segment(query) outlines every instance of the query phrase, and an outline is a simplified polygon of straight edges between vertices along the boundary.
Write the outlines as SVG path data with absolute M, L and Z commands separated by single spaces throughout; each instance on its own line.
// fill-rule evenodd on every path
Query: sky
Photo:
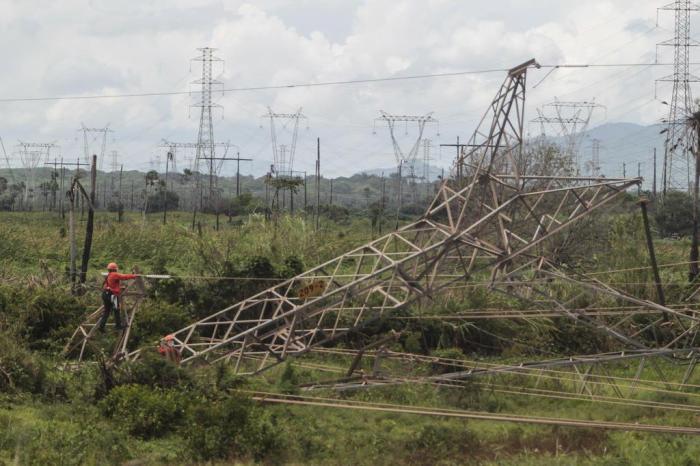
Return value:
M 4 59 L 0 67 L 0 99 L 196 91 L 200 70 L 194 60 L 200 47 L 216 48 L 215 76 L 227 89 L 511 68 L 533 57 L 543 65 L 579 64 L 671 63 L 673 49 L 655 45 L 673 36 L 673 12 L 656 12 L 664 1 L 632 0 L 363 0 L 292 0 L 226 1 L 194 0 L 88 1 L 0 0 L 0 51 Z M 396 166 L 396 159 L 387 127 L 376 121 L 380 111 L 404 115 L 432 115 L 439 123 L 426 126 L 424 136 L 432 141 L 432 165 L 449 167 L 455 150 L 438 146 L 469 138 L 505 76 L 500 72 L 446 77 L 319 87 L 215 93 L 214 138 L 232 144 L 230 151 L 255 161 L 241 163 L 241 172 L 263 173 L 273 160 L 269 121 L 261 117 L 268 109 L 287 114 L 301 108 L 306 118 L 300 125 L 293 169 L 313 173 L 317 138 L 321 141 L 321 166 L 324 176 L 348 175 L 364 170 Z M 149 170 L 166 159 L 160 141 L 196 142 L 199 122 L 196 93 L 170 96 L 17 102 L 0 102 L 0 133 L 11 164 L 19 164 L 17 141 L 57 143 L 51 155 L 73 160 L 84 155 L 82 127 L 110 127 L 103 169 L 109 169 L 111 151 L 116 151 L 125 169 Z M 532 70 L 529 75 L 527 119 L 536 118 L 536 108 L 554 100 L 592 100 L 606 107 L 594 111 L 591 126 L 612 122 L 657 123 L 664 117 L 670 86 L 654 81 L 671 73 L 670 66 L 627 67 Z M 397 140 L 405 153 L 418 135 L 415 123 L 396 127 Z M 277 127 L 278 144 L 291 144 L 292 127 Z M 88 137 L 89 153 L 100 153 L 101 140 L 93 132 Z M 177 169 L 184 168 L 191 153 L 184 150 L 177 152 Z M 639 152 L 641 158 L 648 158 L 644 146 L 619 148 Z M 691 31 L 700 28 L 700 14 L 695 15 Z M 223 174 L 236 173 L 234 164 L 223 167 Z M 539 133 L 537 125 L 527 124 L 529 133 Z

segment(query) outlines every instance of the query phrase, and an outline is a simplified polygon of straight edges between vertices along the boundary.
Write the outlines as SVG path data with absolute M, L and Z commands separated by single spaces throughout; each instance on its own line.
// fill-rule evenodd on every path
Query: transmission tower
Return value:
M 293 177 L 293 168 L 296 146 L 298 135 L 299 121 L 308 118 L 300 112 L 303 112 L 301 107 L 294 113 L 276 113 L 268 106 L 268 113 L 262 116 L 270 119 L 270 125 L 271 139 L 273 155 L 274 173 L 276 177 Z M 289 144 L 278 145 L 277 122 L 282 121 L 282 128 L 287 128 L 290 124 L 292 127 L 292 135 Z
M 425 115 L 420 116 L 410 115 L 392 115 L 380 109 L 381 116 L 375 120 L 375 122 L 386 123 L 391 138 L 397 165 L 397 185 L 396 189 L 397 209 L 396 222 L 398 227 L 399 215 L 402 205 L 402 171 L 404 165 L 408 167 L 413 177 L 414 175 L 414 165 L 420 146 L 426 124 L 433 123 L 438 124 L 438 120 L 434 119 L 431 112 Z M 418 130 L 418 134 L 413 145 L 408 153 L 405 155 L 397 140 L 395 132 L 396 126 L 398 122 L 411 123 L 417 123 Z
M 599 177 L 601 173 L 600 159 L 601 140 L 593 138 L 591 142 L 591 158 L 585 164 L 585 173 L 592 177 Z
M 606 108 L 592 101 L 559 101 L 555 97 L 555 101 L 545 105 L 537 110 L 539 116 L 531 122 L 540 124 L 541 134 L 547 137 L 561 138 L 561 148 L 563 155 L 569 158 L 574 165 L 577 173 L 581 171 L 580 149 L 581 143 L 590 122 L 593 113 L 596 108 Z
M 100 151 L 98 155 L 98 168 L 102 171 L 104 164 L 104 160 L 107 141 L 107 134 L 113 131 L 109 128 L 109 123 L 103 128 L 89 128 L 81 123 L 81 128 L 79 131 L 83 131 L 84 147 L 84 153 L 85 163 L 90 164 L 91 156 L 96 151 L 91 151 L 90 148 L 91 142 L 97 142 L 101 136 Z M 88 137 L 92 134 L 92 138 Z
M 223 83 L 213 78 L 213 63 L 218 62 L 224 62 L 219 58 L 214 56 L 213 53 L 215 49 L 207 47 L 197 49 L 201 52 L 201 55 L 191 60 L 201 63 L 202 71 L 201 78 L 192 83 L 201 86 L 199 103 L 192 105 L 201 109 L 199 127 L 196 148 L 196 154 L 194 164 L 194 172 L 200 171 L 200 165 L 203 160 L 207 160 L 210 180 L 213 179 L 214 171 L 214 159 L 216 156 L 216 145 L 214 141 L 214 136 L 212 116 L 212 108 L 224 108 L 220 105 L 212 102 L 212 91 L 215 86 L 222 87 Z M 213 196 L 213 187 L 210 182 L 209 193 L 209 197 L 210 203 Z
M 690 83 L 700 81 L 698 77 L 690 74 L 689 66 L 690 60 L 690 47 L 699 46 L 699 42 L 691 38 L 690 31 L 690 11 L 698 11 L 700 7 L 687 0 L 676 0 L 658 10 L 674 11 L 675 21 L 675 37 L 657 45 L 670 46 L 674 48 L 674 67 L 673 74 L 660 79 L 659 81 L 673 83 L 672 95 L 669 104 L 669 112 L 667 122 L 663 171 L 663 194 L 668 190 L 679 189 L 685 190 L 690 188 L 691 165 L 690 160 L 692 143 L 684 129 L 685 117 L 692 113 L 692 97 Z
M 35 170 L 39 165 L 48 161 L 50 157 L 50 149 L 58 147 L 55 143 L 41 143 L 27 142 L 19 141 L 19 152 L 21 162 L 26 171 L 26 176 L 24 198 L 23 200 L 26 206 L 34 192 L 35 186 Z

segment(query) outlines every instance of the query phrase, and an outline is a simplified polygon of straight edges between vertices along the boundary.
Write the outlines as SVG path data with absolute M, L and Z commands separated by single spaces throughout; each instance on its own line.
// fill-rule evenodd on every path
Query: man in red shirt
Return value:
M 123 280 L 129 280 L 138 277 L 134 274 L 121 274 L 117 272 L 118 268 L 116 263 L 113 262 L 108 264 L 107 268 L 108 272 L 103 284 L 102 299 L 104 306 L 104 310 L 99 322 L 98 327 L 101 332 L 104 332 L 107 321 L 111 312 L 114 311 L 116 327 L 119 330 L 123 329 L 119 306 L 119 299 L 121 292 L 120 282 Z

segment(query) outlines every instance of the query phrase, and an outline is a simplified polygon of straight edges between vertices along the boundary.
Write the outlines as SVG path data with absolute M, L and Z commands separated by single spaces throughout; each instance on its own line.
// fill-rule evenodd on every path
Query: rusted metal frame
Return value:
M 569 276 L 554 268 L 558 272 L 543 269 L 541 272 L 555 278 L 559 278 L 570 283 L 575 283 L 587 288 L 602 292 L 638 305 L 652 308 L 663 312 L 667 312 L 698 323 L 700 319 L 693 316 L 689 316 L 675 310 L 650 301 L 633 297 L 619 290 L 615 289 L 604 283 L 592 277 L 585 277 L 588 281 L 579 280 Z
M 502 249 L 508 254 L 512 253 L 509 237 L 506 233 L 506 229 L 502 218 L 500 214 L 497 218 L 499 230 L 499 233 L 503 242 L 503 246 Z M 494 184 L 490 182 L 489 186 L 491 193 L 491 197 L 496 209 L 499 205 L 499 201 Z M 516 199 L 520 197 L 516 195 Z
M 365 352 L 372 349 L 383 345 L 390 341 L 395 340 L 400 336 L 400 333 L 397 333 L 392 330 L 390 334 L 381 338 L 374 342 L 368 344 L 358 350 L 346 374 L 346 377 L 350 377 L 357 368 Z
M 617 182 L 609 181 L 580 186 L 567 186 L 559 188 L 547 189 L 536 191 L 524 191 L 519 194 L 526 197 L 534 197 L 543 194 L 549 194 L 569 192 L 573 190 L 582 189 L 591 190 L 594 188 L 607 188 L 616 193 L 624 192 L 629 188 L 640 183 L 636 178 L 631 180 L 625 180 Z
M 615 322 L 611 325 L 611 328 L 618 328 L 622 326 L 626 322 L 634 318 L 638 314 L 629 313 L 631 314 L 626 315 L 621 319 L 619 321 Z M 630 336 L 635 337 L 640 334 L 649 329 L 649 327 L 657 324 L 661 319 L 654 321 L 647 326 L 646 326 L 641 330 Z M 661 312 L 663 311 L 654 310 L 657 312 Z
M 581 382 L 581 387 L 577 390 L 578 394 L 583 394 L 584 390 L 588 392 L 589 395 L 593 398 L 594 396 L 592 392 L 588 387 L 586 383 L 587 378 L 589 373 L 593 370 L 593 364 L 590 364 L 583 375 L 579 370 L 578 367 L 575 363 L 572 367 L 574 371 L 580 380 Z
M 565 315 L 567 315 L 577 321 L 585 324 L 595 330 L 602 331 L 615 338 L 637 349 L 644 350 L 650 350 L 647 346 L 637 341 L 630 338 L 623 334 L 597 322 L 596 320 L 580 312 L 573 312 L 557 300 L 552 298 L 544 291 L 533 285 L 523 285 L 511 288 L 516 289 L 521 289 L 526 288 L 544 297 Z M 509 290 L 502 290 L 494 284 L 493 289 L 500 291 L 504 293 L 520 299 L 525 299 L 525 297 L 517 294 Z M 546 271 L 542 270 L 541 273 Z
M 556 218 L 560 213 L 568 201 L 569 194 L 571 193 L 567 191 L 563 196 L 557 208 L 553 214 L 544 214 L 550 218 L 548 229 L 551 228 L 554 223 L 561 226 L 561 222 Z M 537 239 L 539 231 L 537 229 L 533 236 L 533 240 Z M 544 197 L 544 194 L 541 196 Z
M 492 277 L 492 281 L 491 286 L 498 284 L 503 284 L 511 286 L 514 285 L 504 280 L 520 273 L 524 270 L 529 267 L 534 263 L 539 263 L 541 257 L 534 256 L 529 260 L 520 265 L 516 268 L 502 274 L 499 281 L 497 282 L 494 274 Z M 498 272 L 498 269 L 493 269 L 491 273 L 495 274 Z
M 299 313 L 295 313 L 292 317 L 292 320 L 288 327 L 283 327 L 283 328 L 288 328 L 288 335 L 284 342 L 283 348 L 282 349 L 282 353 L 280 357 L 283 359 L 286 357 L 288 348 L 290 343 L 294 338 L 294 334 Z
M 509 87 L 504 96 L 504 100 L 509 97 L 505 109 L 502 104 L 498 106 L 501 115 L 494 119 L 492 125 L 489 140 L 493 140 L 494 129 L 497 125 L 498 129 L 496 135 L 494 146 L 486 173 L 490 173 L 497 155 L 498 155 L 498 150 L 501 146 L 501 141 L 506 133 L 506 125 L 510 120 L 510 116 L 513 104 L 521 95 L 524 99 L 524 88 L 520 88 L 525 82 L 521 82 L 520 75 L 514 81 L 508 81 Z M 518 144 L 521 144 L 522 140 L 518 140 Z
M 609 386 L 613 389 L 618 398 L 622 399 L 626 399 L 628 397 L 625 397 L 619 386 L 615 380 L 611 375 L 607 367 L 603 364 L 598 366 L 601 371 L 604 375 L 603 379 L 608 381 Z
M 575 197 L 578 201 L 581 207 L 586 210 L 588 209 L 588 202 L 583 199 L 582 198 L 576 191 L 576 189 L 573 189 L 572 192 Z M 587 194 L 588 188 L 586 188 L 586 191 L 584 191 L 583 195 Z M 599 189 L 597 192 L 601 191 Z M 592 196 L 595 197 L 595 196 L 596 195 Z
M 575 222 L 606 204 L 611 200 L 618 196 L 623 191 L 616 191 L 615 193 L 604 198 L 584 212 L 569 218 L 565 222 L 550 230 L 548 234 L 534 240 L 527 245 L 508 256 L 502 259 L 493 266 L 497 267 L 506 262 L 531 249 L 546 239 L 564 229 Z
M 131 313 L 130 316 L 127 309 L 126 318 L 126 327 L 123 332 L 120 343 L 118 345 L 113 357 L 117 357 L 118 353 L 121 354 L 125 354 L 127 350 L 127 346 L 130 335 L 132 325 L 137 311 L 141 301 L 140 299 L 134 302 L 131 308 Z
M 383 305 L 382 310 L 397 309 L 409 304 L 419 298 L 419 296 L 414 294 L 408 294 L 405 301 L 400 301 L 396 300 L 396 303 L 392 306 Z M 341 332 L 338 332 L 333 335 L 327 337 L 316 342 L 315 346 L 326 344 L 336 340 L 347 333 L 351 329 L 347 329 Z M 293 354 L 294 358 L 300 356 L 311 350 L 312 346 L 308 346 L 300 351 Z M 265 370 L 282 361 L 273 361 L 271 365 L 265 366 L 261 364 L 259 371 Z M 451 284 L 460 280 L 460 277 L 450 282 L 446 283 L 443 287 L 449 287 Z M 380 291 L 386 294 L 386 296 L 391 296 L 383 290 Z M 182 360 L 183 363 L 188 361 Z M 376 320 L 375 317 L 372 321 Z
M 541 228 L 545 235 L 547 233 L 547 227 L 543 224 L 541 220 L 536 214 L 536 213 L 523 196 L 519 196 L 519 200 L 524 204 L 529 213 L 523 220 L 527 220 L 530 216 L 538 223 L 538 227 L 535 231 L 535 237 L 540 228 Z
M 697 357 L 694 352 L 688 366 L 685 372 L 682 380 L 681 385 L 686 385 L 691 376 L 695 369 L 697 364 Z M 679 391 L 681 388 L 683 387 L 679 387 Z
M 593 365 L 600 367 L 607 363 L 638 359 L 642 362 L 649 358 L 670 358 L 680 350 L 651 350 L 649 351 L 626 351 L 590 356 L 579 356 L 559 359 L 521 363 L 517 365 L 509 365 L 486 367 L 482 368 L 472 367 L 466 370 L 426 377 L 426 380 L 442 379 L 451 380 L 461 380 L 473 377 L 503 373 L 512 374 L 523 372 L 525 376 L 530 372 L 546 369 L 572 367 L 574 371 L 578 371 L 575 367 L 585 365 Z M 668 382 L 662 373 L 663 381 L 653 381 L 668 388 Z M 642 370 L 638 369 L 635 379 L 638 383 Z M 574 379 L 565 379 L 570 382 Z M 634 389 L 634 385 L 628 388 Z
M 672 340 L 662 347 L 666 348 L 670 347 L 673 345 L 684 337 L 691 334 L 692 333 L 697 332 L 697 327 L 698 327 L 696 322 L 692 322 L 694 323 L 691 323 L 690 327 L 688 328 L 682 332 Z

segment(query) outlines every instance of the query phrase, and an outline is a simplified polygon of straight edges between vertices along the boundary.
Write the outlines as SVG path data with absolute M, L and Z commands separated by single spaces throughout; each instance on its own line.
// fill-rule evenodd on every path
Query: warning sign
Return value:
M 318 296 L 322 294 L 326 287 L 326 281 L 321 279 L 315 280 L 308 285 L 304 286 L 299 291 L 299 298 L 306 299 Z

